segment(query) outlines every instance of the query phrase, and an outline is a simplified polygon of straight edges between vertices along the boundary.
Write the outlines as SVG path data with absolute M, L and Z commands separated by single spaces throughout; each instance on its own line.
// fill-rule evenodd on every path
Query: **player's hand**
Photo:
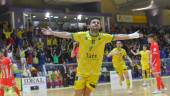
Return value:
M 139 38 L 143 38 L 144 36 L 144 35 L 140 33 L 140 30 L 136 30 L 138 31 L 134 32 L 139 34 Z
M 53 33 L 53 32 L 50 28 L 46 29 L 47 28 L 42 28 L 41 31 L 44 35 L 52 35 Z
M 144 37 L 144 35 L 139 33 L 139 37 L 142 38 Z
M 141 35 L 139 34 L 139 30 L 135 32 L 128 35 L 130 39 L 133 39 L 140 38 Z

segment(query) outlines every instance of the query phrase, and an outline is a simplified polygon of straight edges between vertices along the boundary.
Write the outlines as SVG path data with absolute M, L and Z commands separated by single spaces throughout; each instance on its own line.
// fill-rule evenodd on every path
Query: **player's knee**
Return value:
M 92 89 L 86 88 L 85 92 L 83 96 L 90 96 L 92 91 L 90 90 Z
M 96 84 L 90 83 L 89 82 L 86 86 L 88 91 L 89 89 L 90 93 L 92 91 L 96 88 Z

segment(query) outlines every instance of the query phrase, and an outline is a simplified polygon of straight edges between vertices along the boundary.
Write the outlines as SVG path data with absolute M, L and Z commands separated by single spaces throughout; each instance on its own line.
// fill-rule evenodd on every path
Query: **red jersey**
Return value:
M 155 68 L 159 70 L 156 71 L 160 71 L 160 61 L 161 63 L 160 58 L 160 52 L 159 47 L 157 42 L 153 42 L 152 44 L 151 42 L 150 53 L 151 51 L 152 60 L 151 64 L 152 62 L 151 67 L 155 69 Z
M 3 79 L 12 78 L 13 76 L 12 72 L 11 67 L 12 64 L 10 59 L 6 57 L 5 58 L 4 57 L 0 63 L 0 68 L 1 74 L 0 79 Z

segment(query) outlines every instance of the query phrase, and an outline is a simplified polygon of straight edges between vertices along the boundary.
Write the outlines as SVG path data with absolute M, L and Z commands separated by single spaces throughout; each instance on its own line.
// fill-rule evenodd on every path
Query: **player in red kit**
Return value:
M 1 50 L 0 53 L 0 73 L 1 71 L 0 80 L 0 96 L 4 96 L 4 88 L 8 87 L 6 88 L 8 88 L 12 87 L 15 91 L 17 94 L 17 96 L 20 96 L 20 94 L 19 90 L 16 86 L 15 78 L 14 77 L 12 63 L 10 59 L 4 56 L 3 52 Z
M 161 77 L 161 63 L 160 54 L 159 47 L 158 43 L 157 43 L 154 35 L 152 34 L 151 33 L 148 37 L 148 41 L 150 44 L 151 59 L 150 60 L 151 68 L 153 76 L 156 78 L 157 86 L 157 90 L 154 91 L 153 94 L 161 93 L 161 89 L 166 90 L 167 90 L 164 85 L 163 81 Z

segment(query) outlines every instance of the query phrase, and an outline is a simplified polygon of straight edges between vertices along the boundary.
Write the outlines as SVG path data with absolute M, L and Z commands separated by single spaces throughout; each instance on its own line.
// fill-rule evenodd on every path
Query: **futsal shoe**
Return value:
M 147 87 L 147 83 L 145 81 L 142 85 L 143 87 Z
M 162 89 L 162 92 L 164 92 L 168 90 L 166 87 Z
M 133 92 L 132 91 L 132 90 L 128 89 L 128 91 L 127 91 L 130 96 Z
M 153 94 L 161 94 L 163 92 L 159 90 L 156 90 L 151 93 Z

